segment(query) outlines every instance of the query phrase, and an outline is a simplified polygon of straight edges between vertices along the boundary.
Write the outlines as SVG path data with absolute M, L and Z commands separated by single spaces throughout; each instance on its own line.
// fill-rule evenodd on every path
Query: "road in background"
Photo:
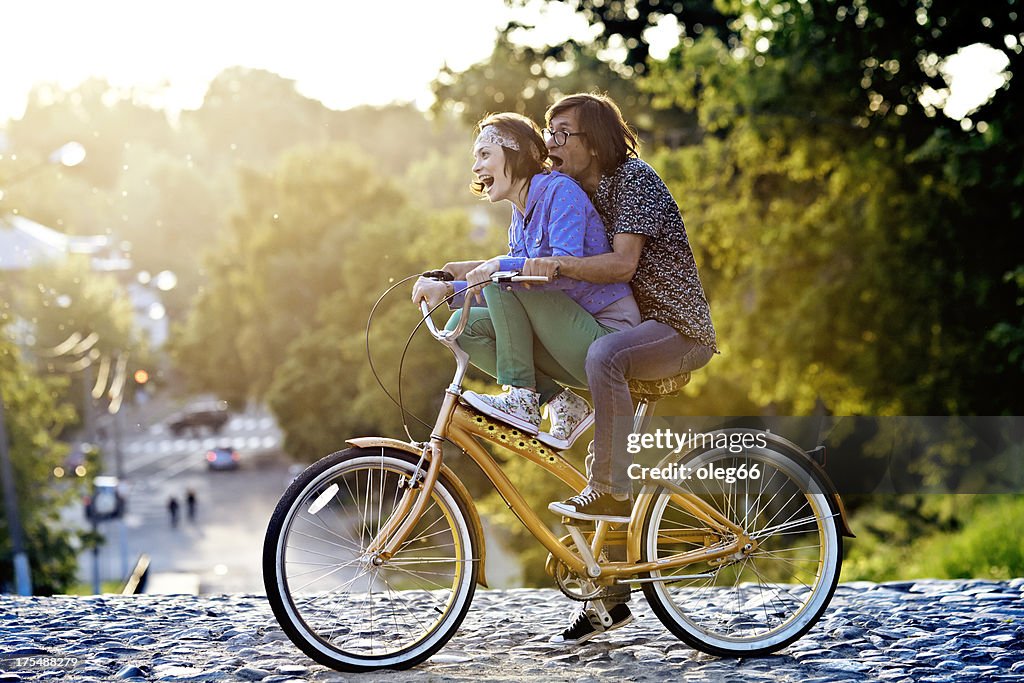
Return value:
M 221 433 L 189 438 L 175 438 L 163 423 L 147 426 L 132 422 L 118 434 L 109 429 L 100 444 L 107 457 L 107 472 L 116 472 L 115 451 L 121 449 L 122 490 L 127 500 L 124 520 L 103 522 L 100 529 L 107 541 L 100 554 L 101 580 L 122 580 L 142 552 L 150 556 L 150 574 L 182 573 L 198 579 L 200 593 L 242 592 L 263 593 L 261 558 L 263 537 L 274 507 L 296 470 L 280 449 L 281 435 L 273 419 L 264 410 L 234 415 Z M 208 471 L 205 451 L 220 446 L 233 446 L 241 454 L 240 468 L 228 471 Z M 79 560 L 79 579 L 84 583 L 92 583 L 93 562 L 91 553 L 83 553 Z M 195 520 L 190 520 L 185 496 L 192 489 L 197 500 Z M 179 504 L 177 525 L 172 527 L 168 504 L 173 496 Z M 86 524 L 80 510 L 69 512 L 82 526 Z
M 281 432 L 267 411 L 255 410 L 234 415 L 221 433 L 188 438 L 174 437 L 163 421 L 147 426 L 129 413 L 118 432 L 108 429 L 100 443 L 106 459 L 106 474 L 118 471 L 114 454 L 121 449 L 122 488 L 127 502 L 124 520 L 103 522 L 99 529 L 107 539 L 100 556 L 100 572 L 102 581 L 124 581 L 142 552 L 150 556 L 149 575 L 160 575 L 165 592 L 194 592 L 198 582 L 198 593 L 263 593 L 261 555 L 265 531 L 276 503 L 293 477 L 303 468 L 292 463 L 281 449 Z M 487 551 L 487 574 L 491 587 L 518 586 L 521 575 L 518 558 L 501 544 L 500 535 L 485 519 Z M 241 455 L 240 468 L 232 471 L 208 471 L 205 451 L 220 446 L 235 447 Z M 91 585 L 93 577 L 92 553 L 82 553 L 79 558 L 79 581 Z M 65 522 L 87 526 L 80 506 L 65 511 Z M 198 501 L 195 521 L 188 519 L 186 495 L 190 488 Z M 177 527 L 171 524 L 168 502 L 173 496 L 179 503 Z

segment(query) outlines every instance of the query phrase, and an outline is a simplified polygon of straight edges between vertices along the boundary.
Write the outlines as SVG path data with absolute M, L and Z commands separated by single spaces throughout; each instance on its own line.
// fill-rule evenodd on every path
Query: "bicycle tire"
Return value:
M 674 575 L 712 574 L 711 578 L 643 583 L 643 591 L 654 613 L 671 632 L 693 648 L 718 656 L 738 657 L 761 656 L 786 647 L 811 629 L 827 608 L 837 584 L 842 560 L 842 537 L 836 513 L 830 508 L 825 487 L 808 463 L 769 447 L 736 454 L 724 449 L 713 449 L 684 457 L 679 464 L 689 468 L 690 479 L 678 478 L 673 482 L 711 504 L 757 540 L 757 546 L 748 556 L 728 558 L 723 563 L 703 562 L 668 571 L 651 572 L 643 578 L 661 578 Z M 704 546 L 714 535 L 705 524 L 674 502 L 662 487 L 646 510 L 643 527 L 642 560 L 651 561 L 702 545 L 691 537 L 706 533 Z M 738 468 L 741 463 L 759 465 L 759 484 L 750 479 L 730 482 L 693 476 L 704 468 Z
M 279 501 L 268 526 L 263 553 L 264 586 L 275 617 L 294 644 L 314 661 L 344 672 L 365 672 L 383 669 L 407 669 L 429 658 L 451 638 L 460 626 L 471 604 L 477 580 L 480 543 L 468 512 L 470 505 L 442 472 L 435 485 L 431 501 L 412 533 L 388 562 L 376 568 L 361 551 L 393 511 L 400 496 L 398 481 L 412 472 L 418 459 L 408 453 L 388 448 L 352 448 L 329 455 L 309 467 L 294 480 Z

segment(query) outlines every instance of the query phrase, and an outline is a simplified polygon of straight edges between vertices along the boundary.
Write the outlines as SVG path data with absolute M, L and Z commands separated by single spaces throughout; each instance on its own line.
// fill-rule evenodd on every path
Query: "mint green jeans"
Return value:
M 499 384 L 537 389 L 542 405 L 559 393 L 563 386 L 588 388 L 585 366 L 588 348 L 597 339 L 616 330 L 600 323 L 580 305 L 560 290 L 519 289 L 509 291 L 491 283 L 482 290 L 487 306 L 470 308 L 466 328 L 457 343 L 469 354 L 472 364 L 497 380 Z M 459 323 L 461 309 L 451 317 L 446 327 L 451 330 Z

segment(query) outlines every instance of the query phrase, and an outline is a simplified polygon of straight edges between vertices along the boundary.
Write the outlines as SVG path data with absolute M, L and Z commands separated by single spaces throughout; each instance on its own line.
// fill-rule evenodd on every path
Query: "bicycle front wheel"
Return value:
M 353 448 L 328 456 L 309 467 L 290 485 L 273 514 L 264 545 L 263 570 L 268 599 L 284 631 L 301 650 L 316 661 L 340 670 L 358 672 L 387 668 L 404 669 L 424 661 L 445 644 L 461 624 L 473 597 L 477 575 L 478 541 L 467 511 L 469 505 L 442 473 L 435 485 L 429 504 L 408 538 L 388 561 L 376 566 L 366 549 L 397 508 L 405 490 L 401 484 L 415 469 L 416 458 L 407 453 L 387 448 L 363 449 Z
M 736 454 L 724 449 L 708 451 L 685 460 L 676 484 L 739 526 L 754 543 L 750 552 L 650 573 L 642 588 L 654 612 L 670 631 L 691 646 L 717 656 L 755 656 L 777 651 L 804 635 L 825 611 L 838 581 L 842 555 L 842 541 L 836 519 L 816 473 L 791 456 L 770 448 Z M 644 521 L 643 560 L 657 561 L 678 553 L 727 543 L 736 537 L 721 531 L 667 490 L 661 487 L 647 512 Z

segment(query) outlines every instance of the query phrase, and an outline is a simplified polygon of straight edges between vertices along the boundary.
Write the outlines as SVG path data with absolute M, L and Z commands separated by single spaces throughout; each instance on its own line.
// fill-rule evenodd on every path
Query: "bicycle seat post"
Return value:
M 633 422 L 633 432 L 638 434 L 644 432 L 653 414 L 654 405 L 657 403 L 657 397 L 653 398 L 646 395 L 640 395 L 638 399 Z
M 634 417 L 633 429 L 634 433 L 640 433 L 645 430 L 653 413 L 653 405 L 662 398 L 676 396 L 690 380 L 690 373 L 686 372 L 675 376 L 657 380 L 643 380 L 629 379 L 628 384 L 630 392 L 637 400 L 637 405 Z

